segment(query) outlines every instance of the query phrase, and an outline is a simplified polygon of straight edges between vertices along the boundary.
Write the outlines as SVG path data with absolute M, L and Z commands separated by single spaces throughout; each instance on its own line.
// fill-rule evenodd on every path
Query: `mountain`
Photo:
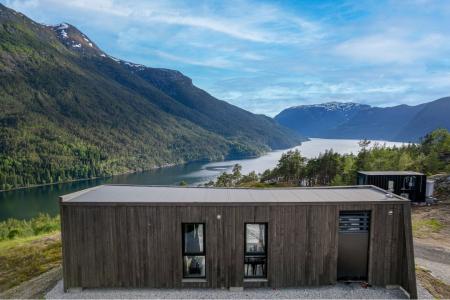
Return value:
M 305 105 L 288 108 L 279 113 L 274 119 L 281 124 L 305 136 L 326 138 L 375 139 L 398 141 L 410 141 L 415 142 L 428 133 L 438 128 L 445 128 L 450 130 L 450 96 L 430 102 L 414 106 L 402 105 L 390 107 L 375 107 L 353 103 L 339 103 L 335 102 L 313 105 Z
M 450 131 L 450 97 L 445 97 L 432 102 L 428 103 L 422 107 L 410 122 L 405 126 L 403 128 L 396 136 L 401 140 L 405 140 L 409 139 L 416 140 L 439 127 L 444 128 Z
M 48 26 L 37 23 L 23 15 L 0 4 L 0 188 L 7 189 L 12 187 L 99 176 L 145 169 L 190 161 L 245 157 L 258 155 L 271 149 L 281 149 L 296 145 L 302 140 L 297 134 L 263 115 L 256 115 L 220 100 L 193 85 L 192 80 L 176 70 L 152 68 L 111 57 L 100 49 L 92 40 L 73 26 L 64 23 L 56 26 Z
M 332 102 L 320 104 L 295 106 L 284 110 L 274 118 L 276 121 L 298 132 L 310 137 L 318 137 L 326 135 L 329 129 L 345 123 L 355 116 L 355 114 L 362 110 L 370 108 L 371 106 L 354 103 L 345 103 Z

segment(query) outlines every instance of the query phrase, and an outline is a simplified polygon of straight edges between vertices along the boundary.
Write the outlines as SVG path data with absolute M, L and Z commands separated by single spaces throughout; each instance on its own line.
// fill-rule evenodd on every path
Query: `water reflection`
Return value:
M 203 162 L 195 162 L 184 165 L 137 173 L 116 176 L 109 178 L 72 182 L 61 184 L 37 187 L 6 192 L 0 192 L 0 220 L 11 218 L 27 219 L 36 216 L 40 211 L 53 215 L 59 214 L 58 198 L 59 196 L 98 185 L 110 183 L 115 184 L 156 185 L 176 185 L 185 180 L 190 185 L 198 185 L 214 179 L 223 172 L 230 172 L 235 163 L 242 164 L 242 173 L 246 174 L 252 171 L 261 172 L 269 168 L 273 168 L 285 150 L 271 152 L 258 158 L 207 163 Z M 317 156 L 321 152 L 331 148 L 335 151 L 341 153 L 357 153 L 359 149 L 358 140 L 313 139 L 297 147 L 303 155 L 309 158 Z M 403 143 L 386 142 L 387 146 L 400 145 Z

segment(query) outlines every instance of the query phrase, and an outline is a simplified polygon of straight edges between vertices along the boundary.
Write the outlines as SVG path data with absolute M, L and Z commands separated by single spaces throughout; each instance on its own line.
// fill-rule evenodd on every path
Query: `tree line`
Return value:
M 450 133 L 445 129 L 437 129 L 424 137 L 419 144 L 407 144 L 400 147 L 388 147 L 384 144 L 372 143 L 366 139 L 359 142 L 360 150 L 358 154 L 338 154 L 331 149 L 319 154 L 317 158 L 308 159 L 302 156 L 299 150 L 293 150 L 283 153 L 276 166 L 272 169 L 268 169 L 259 175 L 254 172 L 245 175 L 241 174 L 242 167 L 236 164 L 231 173 L 222 173 L 215 182 L 211 181 L 206 186 L 228 187 L 239 186 L 251 186 L 256 187 L 292 185 L 310 186 L 345 185 L 351 185 L 356 183 L 356 175 L 358 170 L 373 171 L 396 170 L 401 171 L 405 170 L 421 172 L 429 175 L 439 173 L 450 173 Z

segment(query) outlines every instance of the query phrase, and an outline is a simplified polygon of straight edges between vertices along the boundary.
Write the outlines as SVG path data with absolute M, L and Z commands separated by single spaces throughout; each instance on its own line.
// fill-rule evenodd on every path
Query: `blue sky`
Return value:
M 390 106 L 400 104 L 417 104 L 450 95 L 450 0 L 343 1 L 166 1 L 63 0 L 0 0 L 4 4 L 25 14 L 39 22 L 50 24 L 66 22 L 76 26 L 112 56 L 149 66 L 177 69 L 193 79 L 194 83 L 216 97 L 256 113 L 272 116 L 289 106 L 334 101 L 357 102 L 380 106 Z

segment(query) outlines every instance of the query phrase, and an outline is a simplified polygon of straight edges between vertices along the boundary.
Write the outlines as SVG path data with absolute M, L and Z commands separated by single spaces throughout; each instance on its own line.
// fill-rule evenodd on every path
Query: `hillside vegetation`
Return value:
M 372 171 L 395 170 L 408 170 L 421 172 L 429 175 L 439 173 L 450 173 L 450 133 L 445 129 L 438 129 L 426 135 L 419 144 L 410 144 L 400 147 L 388 147 L 378 144 L 369 148 L 370 142 L 364 140 L 360 142 L 361 150 L 357 155 L 351 154 L 339 154 L 330 149 L 320 154 L 317 158 L 309 159 L 302 157 L 299 151 L 289 151 L 283 154 L 278 163 L 273 169 L 269 169 L 261 174 L 252 173 L 244 175 L 240 173 L 240 166 L 236 165 L 232 173 L 223 173 L 215 182 L 211 182 L 207 185 L 224 186 L 253 186 L 258 187 L 292 185 L 318 186 L 337 185 L 354 185 L 356 181 L 356 171 L 361 170 Z
M 103 176 L 193 161 L 255 156 L 271 149 L 281 149 L 299 144 L 301 140 L 298 136 L 266 116 L 256 115 L 217 99 L 193 85 L 191 79 L 174 70 L 151 68 L 112 58 L 100 49 L 85 35 L 72 26 L 65 24 L 50 26 L 39 24 L 0 4 L 0 190 L 24 186 Z
M 30 220 L 22 220 L 10 219 L 0 222 L 0 298 L 3 298 L 1 293 L 21 283 L 37 276 L 56 267 L 60 266 L 62 257 L 60 234 L 60 221 L 59 216 L 55 217 L 50 217 L 47 215 L 41 215 Z

